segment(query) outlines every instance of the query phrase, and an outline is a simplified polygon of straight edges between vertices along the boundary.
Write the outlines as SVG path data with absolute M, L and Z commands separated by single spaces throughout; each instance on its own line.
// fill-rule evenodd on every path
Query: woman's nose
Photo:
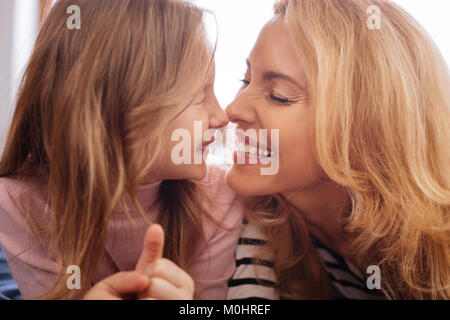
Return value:
M 250 101 L 245 101 L 239 94 L 232 103 L 226 108 L 226 112 L 230 121 L 234 123 L 238 123 L 240 122 L 247 123 L 251 123 L 254 121 L 255 115 L 254 111 L 252 110 Z

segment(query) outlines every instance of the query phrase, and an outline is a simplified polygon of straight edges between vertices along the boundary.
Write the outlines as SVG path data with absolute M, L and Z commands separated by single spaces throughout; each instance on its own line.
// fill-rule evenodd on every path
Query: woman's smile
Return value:
M 234 163 L 237 164 L 251 165 L 260 164 L 268 164 L 272 156 L 271 148 L 269 147 L 269 143 L 267 143 L 267 129 L 259 130 L 252 129 L 245 131 L 239 127 L 236 131 L 236 149 L 234 153 Z

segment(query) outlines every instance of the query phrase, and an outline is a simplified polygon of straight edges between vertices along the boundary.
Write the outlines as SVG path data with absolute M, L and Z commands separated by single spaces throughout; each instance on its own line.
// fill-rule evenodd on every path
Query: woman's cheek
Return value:
M 311 127 L 309 123 L 298 121 L 294 123 L 286 121 L 283 129 L 280 130 L 280 176 L 280 182 L 288 188 L 302 188 L 314 183 L 320 179 L 321 175 L 321 169 L 315 158 L 313 136 Z

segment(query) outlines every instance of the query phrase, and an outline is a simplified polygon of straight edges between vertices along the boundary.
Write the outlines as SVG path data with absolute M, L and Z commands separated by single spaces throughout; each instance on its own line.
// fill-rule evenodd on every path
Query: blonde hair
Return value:
M 371 0 L 281 0 L 275 6 L 275 11 L 284 21 L 299 59 L 304 67 L 315 120 L 315 141 L 318 162 L 329 178 L 346 189 L 352 201 L 351 215 L 341 218 L 343 230 L 357 234 L 352 250 L 358 265 L 365 270 L 370 265 L 379 265 L 382 273 L 382 286 L 387 297 L 394 299 L 450 299 L 450 107 L 448 67 L 428 35 L 410 15 L 389 1 Z M 286 267 L 288 261 L 298 266 L 315 259 L 310 244 L 303 244 L 302 253 L 310 259 L 299 259 L 291 249 L 290 257 L 275 261 L 275 269 L 280 279 L 280 293 L 289 297 L 304 298 L 304 294 L 292 289 L 312 285 L 300 277 L 292 276 L 294 268 Z M 259 223 L 264 226 L 275 252 L 285 251 L 281 239 L 272 237 L 282 224 L 275 216 L 268 222 L 259 216 Z M 288 241 L 308 241 L 308 230 L 301 221 L 301 213 L 292 213 L 290 220 L 296 220 L 303 230 L 291 230 Z M 377 5 L 381 10 L 381 27 L 378 31 L 369 29 L 366 23 L 369 16 L 366 12 L 371 5 Z M 285 207 L 284 199 L 280 198 L 268 208 Z M 314 297 L 327 295 L 326 285 L 320 284 L 322 292 Z M 321 278 L 318 270 L 314 276 Z
M 204 11 L 185 1 L 171 0 L 113 0 L 103 1 L 81 0 L 60 0 L 54 6 L 41 27 L 32 56 L 23 79 L 10 131 L 0 165 L 0 176 L 9 176 L 19 179 L 26 178 L 36 167 L 47 176 L 48 203 L 51 210 L 51 222 L 42 228 L 32 225 L 48 249 L 49 257 L 55 257 L 59 267 L 55 285 L 40 298 L 81 298 L 90 286 L 100 257 L 105 247 L 107 224 L 114 208 L 122 207 L 129 216 L 130 209 L 138 211 L 145 218 L 146 214 L 136 197 L 137 191 L 144 178 L 151 173 L 166 134 L 165 127 L 187 106 L 186 102 L 201 90 L 212 68 L 214 49 L 207 40 L 203 22 Z M 211 218 L 201 204 L 204 198 L 195 182 L 188 181 L 163 181 L 159 192 L 160 222 L 167 233 L 164 256 L 185 269 L 189 269 L 194 251 L 203 238 L 202 220 Z M 82 290 L 69 292 L 65 284 L 65 268 L 69 265 L 78 265 L 83 272 Z M 78 5 L 82 11 L 81 30 L 69 30 L 66 26 L 66 8 L 72 5 Z

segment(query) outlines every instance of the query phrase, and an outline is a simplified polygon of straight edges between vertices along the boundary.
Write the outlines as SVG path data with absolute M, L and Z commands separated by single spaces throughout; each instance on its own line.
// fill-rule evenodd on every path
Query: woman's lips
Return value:
M 266 165 L 270 163 L 274 154 L 272 150 L 268 147 L 267 142 L 267 130 L 265 136 L 261 136 L 261 131 L 253 129 L 252 131 L 245 131 L 239 128 L 236 131 L 236 138 L 235 142 L 237 150 L 234 153 L 234 163 L 240 165 Z M 260 135 L 258 138 L 258 134 Z
M 247 155 L 250 157 L 267 158 L 271 158 L 271 151 L 264 148 L 255 147 L 238 140 L 236 143 L 237 148 L 237 152 L 241 153 L 242 154 Z
M 242 129 L 238 129 L 236 132 L 236 143 L 237 151 L 242 154 L 247 155 L 250 157 L 269 158 L 272 156 L 271 149 L 265 144 L 261 143 L 260 139 L 256 140 L 249 134 L 246 135 Z

